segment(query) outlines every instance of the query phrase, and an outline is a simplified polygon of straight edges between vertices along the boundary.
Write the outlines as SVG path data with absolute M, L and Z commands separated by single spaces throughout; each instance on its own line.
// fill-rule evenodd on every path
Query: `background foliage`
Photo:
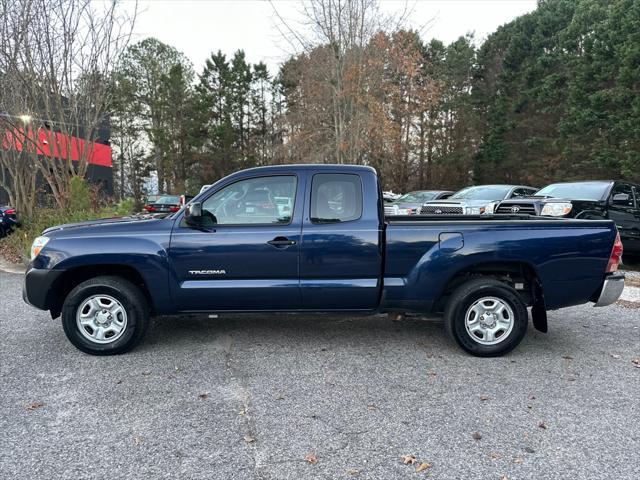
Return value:
M 150 147 L 131 151 L 114 138 L 115 147 L 120 148 L 120 194 L 142 195 L 141 186 L 149 172 L 156 171 L 159 191 L 175 193 L 193 192 L 235 170 L 258 165 L 289 163 L 352 163 L 373 165 L 382 175 L 385 187 L 400 191 L 422 188 L 457 188 L 477 182 L 512 182 L 542 186 L 553 181 L 605 177 L 640 181 L 640 3 L 633 0 L 541 0 L 536 10 L 499 28 L 478 47 L 472 36 L 462 37 L 448 46 L 435 39 L 425 43 L 417 33 L 377 21 L 379 14 L 375 0 L 349 2 L 339 11 L 331 10 L 335 2 L 314 0 L 307 11 L 316 36 L 301 43 L 301 52 L 287 60 L 273 77 L 264 64 L 250 65 L 241 50 L 228 59 L 222 52 L 213 53 L 198 76 L 184 55 L 155 39 L 147 39 L 129 48 L 117 76 L 127 108 L 119 112 L 129 130 L 136 124 L 135 136 L 146 135 Z M 357 31 L 349 30 L 353 24 L 365 26 Z

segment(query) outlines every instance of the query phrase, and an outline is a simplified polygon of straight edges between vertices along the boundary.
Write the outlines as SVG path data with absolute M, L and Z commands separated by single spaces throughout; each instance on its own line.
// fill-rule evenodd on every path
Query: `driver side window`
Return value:
M 225 187 L 214 194 L 202 203 L 203 216 L 208 217 L 216 224 L 223 225 L 289 224 L 292 218 L 296 192 L 296 177 L 292 175 L 282 176 L 258 177 L 239 181 Z

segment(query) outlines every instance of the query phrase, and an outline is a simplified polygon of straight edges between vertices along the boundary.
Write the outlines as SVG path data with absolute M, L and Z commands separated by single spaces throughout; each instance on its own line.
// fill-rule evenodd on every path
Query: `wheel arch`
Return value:
M 443 312 L 447 301 L 455 289 L 467 281 L 476 278 L 486 277 L 495 279 L 509 285 L 516 290 L 527 306 L 544 305 L 543 287 L 535 266 L 525 261 L 506 260 L 504 261 L 483 261 L 466 266 L 453 273 L 447 281 L 435 303 L 435 310 Z
M 63 304 L 69 293 L 79 284 L 89 279 L 101 276 L 111 276 L 123 278 L 127 280 L 139 288 L 145 297 L 151 312 L 155 312 L 152 296 L 149 290 L 148 286 L 140 272 L 130 265 L 120 264 L 102 264 L 98 265 L 78 266 L 65 271 L 55 282 L 51 287 L 47 296 L 47 302 L 52 318 L 56 318 L 60 316 Z

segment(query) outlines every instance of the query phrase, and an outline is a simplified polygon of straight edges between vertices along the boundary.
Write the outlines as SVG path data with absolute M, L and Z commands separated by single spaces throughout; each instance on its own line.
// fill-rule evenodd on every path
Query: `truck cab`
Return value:
M 168 251 L 169 267 L 174 281 L 170 282 L 172 297 L 180 311 L 244 310 L 325 310 L 329 304 L 332 310 L 372 310 L 377 308 L 381 289 L 382 255 L 382 224 L 375 171 L 368 167 L 329 166 L 322 168 L 294 165 L 246 170 L 226 178 L 207 193 L 197 197 L 191 205 L 176 218 Z

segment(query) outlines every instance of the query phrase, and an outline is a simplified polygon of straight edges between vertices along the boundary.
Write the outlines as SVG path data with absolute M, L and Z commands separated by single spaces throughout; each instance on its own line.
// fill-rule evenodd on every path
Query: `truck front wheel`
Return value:
M 83 352 L 95 355 L 110 355 L 123 353 L 129 351 L 141 341 L 148 327 L 149 317 L 147 300 L 138 287 L 125 279 L 113 276 L 100 276 L 85 281 L 76 286 L 65 299 L 62 310 L 62 322 L 65 333 L 70 342 Z
M 466 282 L 456 289 L 450 297 L 445 310 L 445 327 L 449 335 L 466 351 L 476 356 L 486 357 L 499 356 L 509 352 L 519 344 L 526 333 L 528 322 L 528 314 L 526 306 L 517 292 L 509 285 L 491 278 L 478 278 Z

